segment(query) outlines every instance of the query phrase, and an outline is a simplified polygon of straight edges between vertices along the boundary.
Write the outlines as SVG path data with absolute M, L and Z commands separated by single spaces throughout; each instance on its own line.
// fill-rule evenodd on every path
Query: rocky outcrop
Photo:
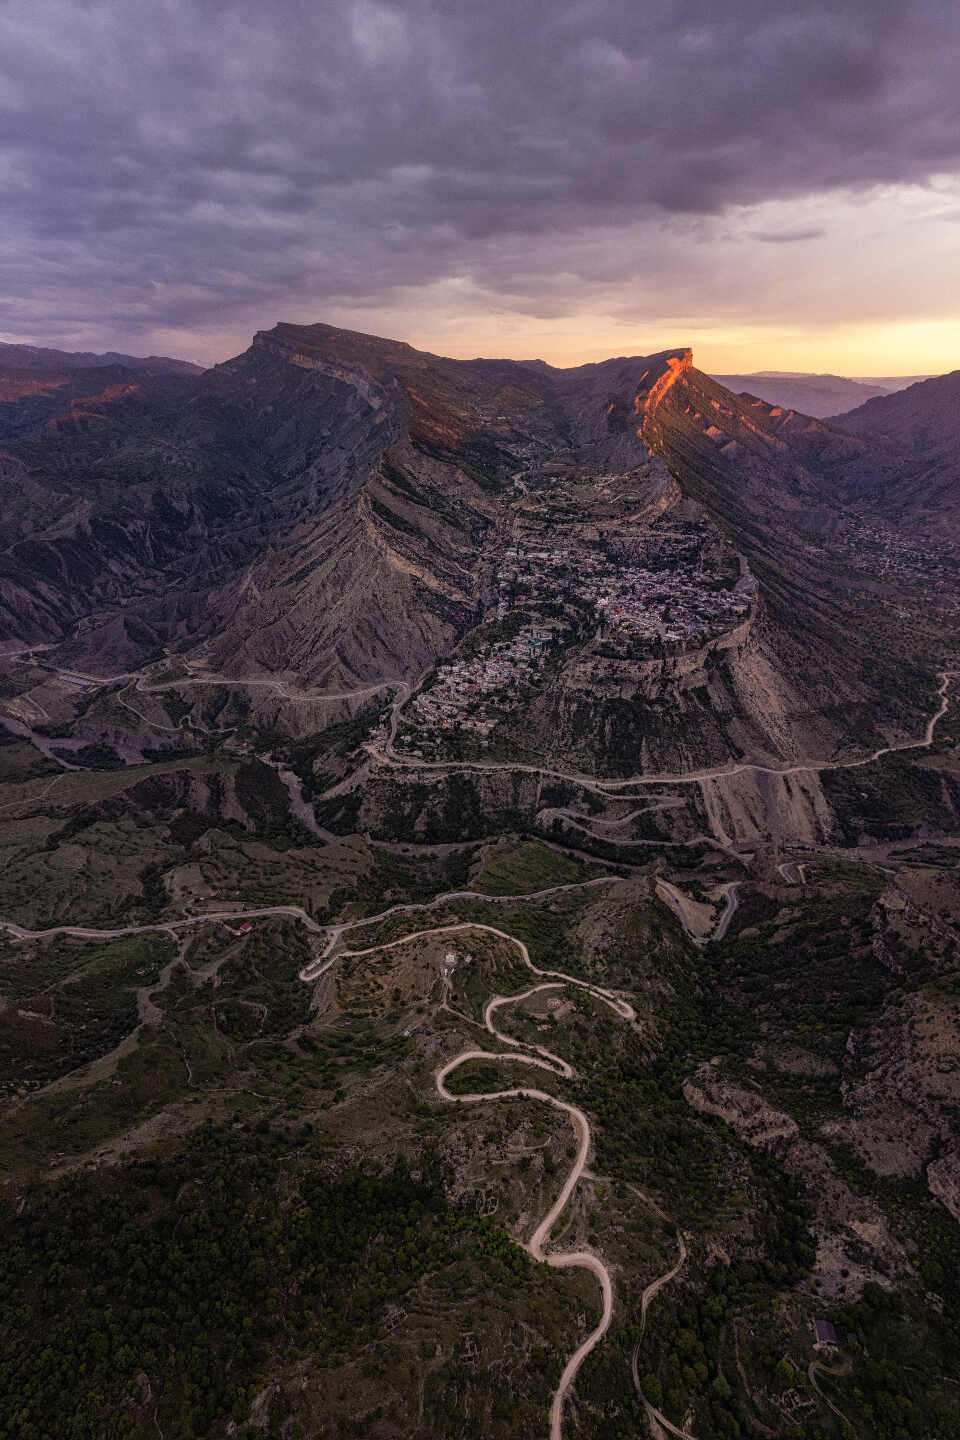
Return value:
M 876 1174 L 919 1176 L 925 1172 L 930 1191 L 960 1219 L 960 1141 L 954 1121 L 960 1101 L 960 1055 L 957 1048 L 958 1001 L 946 989 L 929 987 L 890 1004 L 871 1029 L 854 1033 L 848 1046 L 849 1056 L 842 1087 L 845 1118 L 837 1128 Z
M 722 1119 L 746 1144 L 773 1151 L 801 1187 L 814 1211 L 813 1227 L 818 1246 L 813 1278 L 819 1294 L 826 1299 L 856 1300 L 868 1281 L 890 1287 L 896 1277 L 910 1273 L 908 1255 L 892 1236 L 884 1213 L 872 1197 L 853 1192 L 841 1177 L 825 1147 L 802 1137 L 793 1117 L 771 1106 L 762 1093 L 726 1079 L 716 1061 L 701 1066 L 683 1085 L 684 1097 L 696 1111 Z
M 819 845 L 830 842 L 837 835 L 836 819 L 824 793 L 818 774 L 813 769 L 783 774 L 754 769 L 743 769 L 728 775 L 721 775 L 702 782 L 701 789 L 712 832 L 727 844 Z
M 635 401 L 635 412 L 643 417 L 638 433 L 652 448 L 657 448 L 661 433 L 659 428 L 658 411 L 661 402 L 681 377 L 692 368 L 693 354 L 691 349 L 687 348 L 677 352 L 667 353 L 659 366 L 652 367 L 649 376 L 646 389 L 639 389 Z
M 725 1080 L 713 1064 L 700 1067 L 692 1078 L 684 1082 L 683 1093 L 688 1103 L 700 1113 L 712 1115 L 723 1120 L 748 1144 L 773 1149 L 798 1139 L 800 1129 L 791 1117 L 772 1108 L 759 1093 L 733 1084 Z
M 960 1151 L 955 1149 L 927 1166 L 926 1172 L 927 1182 L 931 1193 L 942 1202 L 956 1220 L 960 1221 Z
M 791 752 L 828 758 L 848 750 L 870 748 L 869 736 L 877 737 L 876 744 L 922 732 L 925 716 L 917 698 L 902 704 L 902 626 L 870 597 L 870 581 L 852 569 L 843 570 L 824 548 L 823 539 L 838 532 L 844 512 L 837 476 L 868 463 L 866 443 L 824 423 L 744 397 L 735 397 L 690 365 L 679 374 L 657 403 L 651 443 L 681 481 L 685 494 L 697 501 L 744 554 L 758 583 L 761 603 L 756 629 L 757 650 L 785 701 L 782 726 L 800 742 Z
M 837 507 L 826 473 L 863 444 L 816 422 L 738 400 L 697 372 L 687 349 L 559 371 L 538 363 L 445 360 L 396 342 L 328 327 L 281 324 L 257 335 L 248 352 L 199 376 L 139 374 L 88 394 L 56 428 L 9 444 L 0 462 L 0 490 L 9 542 L 0 560 L 0 638 L 6 647 L 58 644 L 69 664 L 96 672 L 110 653 L 132 670 L 170 650 L 235 684 L 254 680 L 253 701 L 269 723 L 287 723 L 273 699 L 285 691 L 307 692 L 336 719 L 360 692 L 419 676 L 489 611 L 498 556 L 514 519 L 508 491 L 518 475 L 539 494 L 557 475 L 592 488 L 590 528 L 599 544 L 616 541 L 623 524 L 646 525 L 684 506 L 708 517 L 757 579 L 748 617 L 707 641 L 616 660 L 589 645 L 536 703 L 529 717 L 533 732 L 549 737 L 558 759 L 607 774 L 718 769 L 745 756 L 777 761 L 858 751 L 922 726 L 917 691 L 897 684 L 897 661 L 863 592 L 824 569 L 814 537 L 835 522 Z M 629 480 L 636 504 L 627 511 L 602 497 L 601 479 Z M 816 799 L 794 832 L 799 836 L 827 824 Z M 294 708 L 296 733 L 325 713 Z M 776 804 L 787 812 L 797 803 L 787 782 Z M 714 808 L 736 809 L 736 797 L 718 796 Z

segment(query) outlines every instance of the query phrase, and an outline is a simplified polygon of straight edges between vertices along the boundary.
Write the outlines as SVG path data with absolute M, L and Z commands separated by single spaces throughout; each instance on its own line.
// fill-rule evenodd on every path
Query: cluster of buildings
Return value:
M 510 640 L 493 643 L 488 649 L 470 658 L 463 658 L 438 665 L 434 683 L 414 696 L 404 712 L 405 725 L 396 742 L 401 749 L 415 739 L 421 743 L 442 739 L 443 732 L 456 728 L 473 732 L 483 745 L 500 718 L 520 703 L 524 690 L 535 685 L 550 649 L 558 642 L 557 626 L 531 623 L 526 625 Z M 411 723 L 418 732 L 415 737 L 404 732 Z
M 862 570 L 866 570 L 877 577 L 920 586 L 925 590 L 935 592 L 948 609 L 956 609 L 955 595 L 960 581 L 960 564 L 953 548 L 947 543 L 937 544 L 911 530 L 903 532 L 850 518 L 839 533 L 836 546 Z
M 463 754 L 464 741 L 470 749 L 487 747 L 498 724 L 521 706 L 540 682 L 547 657 L 565 643 L 594 641 L 602 655 L 612 643 L 617 655 L 664 645 L 685 646 L 731 629 L 747 617 L 755 596 L 755 582 L 740 557 L 728 551 L 712 527 L 696 521 L 677 520 L 651 526 L 618 522 L 614 534 L 595 525 L 564 525 L 544 513 L 536 524 L 517 519 L 497 572 L 496 626 L 476 632 L 461 657 L 439 665 L 431 682 L 406 705 L 394 744 L 413 757 Z
M 735 562 L 732 567 L 704 553 L 717 542 L 704 525 L 680 522 L 635 535 L 618 556 L 601 543 L 530 548 L 518 542 L 507 548 L 499 579 L 498 618 L 503 619 L 514 606 L 552 605 L 557 613 L 592 618 L 600 632 L 613 631 L 643 639 L 671 643 L 698 641 L 731 628 L 747 616 L 755 594 L 755 583 L 745 567 Z
M 625 571 L 607 586 L 606 593 L 597 599 L 596 606 L 602 624 L 612 630 L 646 639 L 670 643 L 701 641 L 731 628 L 747 616 L 753 596 L 751 584 L 725 586 L 715 581 L 705 584 L 702 576 L 654 572 L 638 567 Z

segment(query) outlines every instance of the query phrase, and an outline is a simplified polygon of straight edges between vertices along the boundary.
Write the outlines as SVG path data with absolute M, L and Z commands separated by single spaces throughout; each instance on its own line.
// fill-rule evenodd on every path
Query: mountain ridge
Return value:
M 741 552 L 761 582 L 757 618 L 728 645 L 697 641 L 681 665 L 670 638 L 660 659 L 619 638 L 611 649 L 594 601 L 548 601 L 567 646 L 586 644 L 589 664 L 566 665 L 531 703 L 532 730 L 588 767 L 607 751 L 629 770 L 634 749 L 656 770 L 719 763 L 724 755 L 797 756 L 810 746 L 820 755 L 855 742 L 836 717 L 856 713 L 876 742 L 916 727 L 922 703 L 890 678 L 904 660 L 896 634 L 867 682 L 864 651 L 878 649 L 879 618 L 865 634 L 855 620 L 866 601 L 857 580 L 828 580 L 820 543 L 842 527 L 834 467 L 863 465 L 869 444 L 812 419 L 733 396 L 695 369 L 689 347 L 564 369 L 512 360 L 448 360 L 393 341 L 327 326 L 284 323 L 257 334 L 247 351 L 199 376 L 142 376 L 78 401 L 44 431 L 8 445 L 2 463 L 14 543 L 0 561 L 0 594 L 9 644 L 56 644 L 64 665 L 134 669 L 167 653 L 184 655 L 195 674 L 232 685 L 223 714 L 233 715 L 243 691 L 264 723 L 310 727 L 329 720 L 351 713 L 350 693 L 414 680 L 481 623 L 491 626 L 513 534 L 555 536 L 573 571 L 594 566 L 596 595 L 625 571 L 642 574 L 648 547 L 699 545 L 719 593 L 734 582 L 725 567 Z M 250 699 L 258 676 L 314 697 L 286 712 L 272 684 Z M 581 678 L 589 674 L 605 699 L 590 711 Z
M 20 342 L 0 342 L 0 369 L 41 370 L 88 369 L 118 367 L 124 369 L 162 374 L 201 374 L 204 368 L 191 362 L 167 356 L 139 357 L 113 351 L 100 353 L 81 351 L 67 351 Z
M 874 398 L 853 410 L 833 417 L 830 422 L 868 443 L 875 458 L 875 475 L 858 476 L 849 488 L 849 498 L 868 501 L 898 525 L 909 524 L 932 535 L 955 536 L 960 528 L 960 436 L 956 419 L 960 409 L 960 369 L 919 383 L 892 395 Z
M 238 1430 L 409 1438 L 562 1434 L 589 1440 L 649 1424 L 707 1437 L 840 1433 L 862 1440 L 958 1432 L 951 1376 L 960 1328 L 960 1137 L 957 1133 L 960 783 L 956 749 L 960 575 L 950 549 L 883 515 L 901 502 L 905 440 L 849 429 L 724 389 L 682 348 L 565 370 L 502 360 L 453 361 L 331 327 L 284 324 L 200 377 L 98 371 L 46 420 L 0 445 L 0 495 L 9 539 L 0 560 L 0 1117 L 8 1375 L 0 1410 L 9 1430 L 232 1435 Z M 826 1392 L 815 1378 L 830 1333 L 843 1349 Z
M 763 399 L 768 403 L 799 411 L 818 418 L 826 418 L 855 407 L 873 398 L 900 390 L 930 376 L 898 377 L 848 377 L 827 373 L 776 371 L 771 370 L 742 374 L 717 374 L 712 377 L 731 391 Z

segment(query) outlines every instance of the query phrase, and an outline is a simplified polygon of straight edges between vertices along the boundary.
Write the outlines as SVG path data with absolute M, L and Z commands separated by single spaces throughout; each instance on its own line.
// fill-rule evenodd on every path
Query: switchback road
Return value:
M 562 1440 L 563 1405 L 583 1362 L 610 1328 L 613 1311 L 613 1289 L 609 1270 L 601 1257 L 589 1251 L 551 1252 L 546 1250 L 552 1230 L 568 1204 L 585 1168 L 593 1140 L 589 1121 L 582 1109 L 539 1089 L 522 1086 L 492 1092 L 452 1093 L 445 1082 L 460 1067 L 471 1062 L 522 1064 L 570 1079 L 574 1073 L 568 1063 L 540 1047 L 523 1047 L 520 1042 L 497 1028 L 492 1017 L 500 1010 L 542 990 L 570 985 L 583 989 L 609 1006 L 619 1017 L 633 1022 L 636 1013 L 630 1004 L 612 992 L 560 972 L 544 971 L 533 965 L 525 942 L 495 927 L 469 922 L 428 930 L 364 950 L 344 952 L 326 962 L 329 967 L 339 958 L 354 958 L 407 944 L 422 938 L 472 930 L 493 934 L 517 947 L 523 963 L 537 975 L 549 978 L 547 982 L 511 996 L 494 995 L 484 1009 L 484 1029 L 511 1049 L 511 1053 L 467 1048 L 439 1067 L 434 1076 L 437 1093 L 452 1104 L 488 1104 L 511 1098 L 523 1098 L 545 1103 L 569 1116 L 574 1132 L 577 1153 L 556 1200 L 523 1246 L 534 1260 L 554 1268 L 583 1268 L 595 1276 L 601 1288 L 602 1305 L 599 1323 L 568 1358 L 552 1400 L 549 1419 L 550 1440 Z

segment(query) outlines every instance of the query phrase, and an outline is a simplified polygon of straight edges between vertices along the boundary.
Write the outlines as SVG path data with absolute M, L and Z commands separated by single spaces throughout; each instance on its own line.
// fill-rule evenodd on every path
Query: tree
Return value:
M 782 1357 L 778 1363 L 775 1370 L 775 1377 L 782 1390 L 786 1390 L 792 1386 L 796 1377 L 796 1373 L 794 1367 L 786 1357 Z
M 656 1375 L 649 1373 L 643 1376 L 641 1383 L 641 1388 L 644 1395 L 655 1407 L 660 1408 L 663 1403 L 663 1392 L 661 1383 Z

